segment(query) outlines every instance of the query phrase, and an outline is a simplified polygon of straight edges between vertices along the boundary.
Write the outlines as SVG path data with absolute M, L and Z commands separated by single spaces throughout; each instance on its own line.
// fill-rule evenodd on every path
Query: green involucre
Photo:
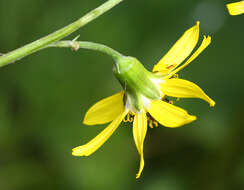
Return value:
M 119 81 L 124 89 L 127 95 L 130 99 L 136 109 L 141 109 L 142 104 L 140 96 L 142 95 L 150 99 L 159 99 L 160 95 L 160 93 L 158 89 L 152 81 L 151 79 L 152 77 L 152 73 L 146 70 L 144 67 L 136 58 L 132 57 L 126 57 L 124 56 L 117 60 L 115 67 L 113 69 L 114 73 L 116 77 Z

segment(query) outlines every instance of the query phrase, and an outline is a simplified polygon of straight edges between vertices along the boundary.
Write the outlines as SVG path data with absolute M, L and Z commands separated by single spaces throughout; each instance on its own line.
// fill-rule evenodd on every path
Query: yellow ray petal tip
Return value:
M 198 118 L 196 116 L 190 115 L 187 119 L 185 123 L 188 124 L 186 123 L 190 123 L 196 120 Z
M 80 147 L 73 148 L 72 151 L 72 155 L 75 156 L 86 156 L 82 150 L 81 152 L 81 147 L 79 146 Z
M 91 121 L 93 120 L 90 120 L 88 116 L 88 111 L 85 115 L 83 120 L 82 123 L 86 125 L 95 125 L 98 123 Z
M 88 125 L 93 125 L 91 124 L 90 124 L 88 120 L 86 118 L 86 116 L 85 116 L 82 122 L 83 124 Z
M 77 149 L 78 147 L 74 148 L 72 150 L 72 155 L 74 156 L 78 156 L 78 154 L 76 153 L 78 153 Z
M 197 21 L 196 23 L 191 29 L 195 30 L 199 30 L 200 21 Z
M 140 171 L 136 174 L 136 179 L 139 179 L 143 170 L 144 164 L 143 165 L 141 169 L 140 167 Z
M 136 175 L 136 179 L 139 179 L 141 174 L 139 173 L 137 174 Z
M 244 12 L 244 1 L 240 1 L 238 2 L 230 3 L 226 5 L 226 6 L 228 10 L 229 14 L 233 16 L 243 14 Z
M 214 107 L 216 103 L 214 102 L 216 101 L 210 100 L 209 105 L 210 103 L 210 107 Z
M 208 43 L 211 43 L 211 36 L 207 36 L 207 38 L 204 34 L 204 39 L 206 39 Z

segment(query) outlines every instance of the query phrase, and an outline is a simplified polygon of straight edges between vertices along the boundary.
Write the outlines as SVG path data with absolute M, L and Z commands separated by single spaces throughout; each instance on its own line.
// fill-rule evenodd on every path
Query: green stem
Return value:
M 106 54 L 110 56 L 114 59 L 115 63 L 116 63 L 118 59 L 124 56 L 115 50 L 109 47 L 102 44 L 95 43 L 91 42 L 81 41 L 57 41 L 59 42 L 55 42 L 47 46 L 48 47 L 58 47 L 62 48 L 63 47 L 67 48 L 71 48 L 71 49 L 76 51 L 80 48 L 92 50 L 99 51 Z
M 47 36 L 33 42 L 22 47 L 5 54 L 0 57 L 0 67 L 2 67 L 21 59 L 22 58 L 35 52 L 44 48 L 48 45 L 65 37 L 69 35 L 80 28 L 101 15 L 112 8 L 116 5 L 123 1 L 124 0 L 109 0 L 97 8 L 91 11 L 76 21 L 65 27 L 55 32 L 50 34 Z

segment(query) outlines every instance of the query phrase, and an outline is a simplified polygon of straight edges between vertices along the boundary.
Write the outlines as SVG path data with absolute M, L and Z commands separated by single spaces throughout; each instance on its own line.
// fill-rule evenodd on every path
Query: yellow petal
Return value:
M 230 15 L 236 15 L 243 14 L 244 12 L 244 1 L 240 1 L 240 2 L 231 3 L 226 5 Z
M 189 115 L 186 111 L 180 108 L 173 105 L 160 100 L 155 100 L 151 102 L 151 103 L 148 111 L 152 117 L 156 120 L 162 125 L 166 127 L 172 127 L 170 128 L 178 127 L 196 120 L 196 116 Z
M 136 114 L 134 118 L 133 127 L 133 135 L 136 146 L 138 151 L 140 155 L 140 167 L 138 172 L 136 176 L 136 178 L 139 178 L 144 167 L 143 147 L 143 145 L 147 130 L 147 118 L 146 114 L 144 110 L 140 111 L 142 112 L 136 113 Z
M 113 133 L 116 130 L 123 119 L 128 112 L 127 110 L 125 111 L 124 111 L 118 116 L 100 133 L 94 138 L 86 144 L 72 149 L 72 155 L 77 156 L 88 156 L 95 152 L 96 150 L 102 146 Z
M 215 103 L 211 98 L 207 96 L 201 88 L 195 84 L 189 81 L 181 79 L 176 79 L 172 78 L 174 79 L 168 79 L 163 82 L 160 87 L 161 87 L 161 91 L 166 95 L 174 97 L 185 98 L 199 98 L 204 100 L 208 102 L 212 108 L 215 104 Z
M 200 22 L 198 21 L 195 26 L 194 26 L 186 31 L 182 36 L 173 46 L 163 58 L 154 66 L 153 71 L 158 71 L 162 73 L 162 74 L 166 74 L 176 67 L 181 63 L 189 56 L 196 45 L 198 41 L 199 37 L 199 24 Z
M 211 38 L 209 35 L 208 37 L 204 36 L 204 38 L 200 46 L 190 57 L 185 63 L 177 68 L 171 72 L 170 73 L 167 77 L 168 78 L 169 78 L 185 67 L 190 63 L 205 49 L 211 42 Z
M 123 101 L 124 91 L 122 91 L 112 96 L 106 98 L 98 102 L 89 109 L 85 115 L 83 123 L 87 125 L 91 125 L 108 123 L 109 122 L 113 120 L 123 111 L 124 107 Z

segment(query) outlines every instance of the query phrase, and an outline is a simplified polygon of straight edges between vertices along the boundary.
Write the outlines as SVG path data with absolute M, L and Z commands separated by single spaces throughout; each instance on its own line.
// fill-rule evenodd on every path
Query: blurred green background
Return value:
M 66 39 L 71 39 L 80 34 L 80 40 L 92 41 L 106 44 L 126 55 L 135 56 L 150 70 L 184 32 L 200 19 L 201 40 L 204 33 L 212 36 L 212 43 L 195 61 L 179 73 L 181 77 L 196 83 L 211 97 L 216 101 L 216 106 L 211 108 L 203 101 L 196 99 L 183 99 L 175 104 L 186 109 L 190 113 L 198 116 L 198 120 L 181 128 L 173 129 L 162 127 L 149 129 L 145 142 L 145 167 L 140 180 L 134 180 L 139 164 L 139 157 L 133 141 L 131 124 L 122 124 L 109 140 L 95 153 L 89 157 L 72 157 L 71 148 L 85 143 L 98 134 L 106 126 L 84 126 L 81 122 L 85 113 L 90 106 L 99 100 L 118 92 L 121 88 L 111 71 L 112 65 L 111 58 L 98 52 L 83 50 L 74 53 L 69 49 L 47 49 L 25 58 L 12 65 L 0 69 L 0 190 L 55 190 L 79 190 L 83 189 L 100 190 L 110 189 L 123 190 L 139 189 L 144 190 L 227 190 L 244 189 L 244 153 L 243 149 L 244 119 L 243 102 L 244 88 L 243 70 L 244 46 L 244 15 L 236 16 L 228 16 L 225 4 L 233 1 L 211 0 L 188 0 L 184 1 L 174 0 L 126 0 L 118 6 L 72 35 Z M 34 1 L 30 0 L 0 0 L 0 52 L 4 53 L 44 36 L 68 24 L 104 2 L 106 0 L 81 0 L 77 1 L 55 0 Z

